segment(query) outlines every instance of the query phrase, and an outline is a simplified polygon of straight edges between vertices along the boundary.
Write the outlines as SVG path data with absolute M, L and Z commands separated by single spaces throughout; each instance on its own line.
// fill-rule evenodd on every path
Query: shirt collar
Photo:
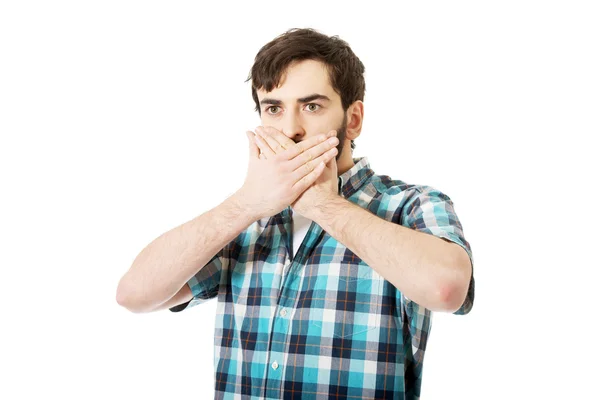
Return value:
M 342 174 L 338 178 L 338 194 L 345 198 L 351 197 L 375 172 L 371 169 L 367 156 L 362 156 L 364 157 L 353 158 L 354 166 Z

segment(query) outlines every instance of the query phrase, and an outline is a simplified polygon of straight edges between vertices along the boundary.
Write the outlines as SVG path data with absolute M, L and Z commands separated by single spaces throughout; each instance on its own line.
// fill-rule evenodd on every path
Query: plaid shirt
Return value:
M 297 253 L 290 261 L 293 231 L 290 206 L 278 214 L 256 221 L 227 245 L 187 282 L 194 296 L 190 302 L 169 309 L 175 313 L 218 297 L 215 338 L 215 399 L 327 399 L 331 398 L 378 399 L 419 399 L 424 354 L 431 325 L 431 311 L 411 301 L 345 246 L 313 222 Z M 472 253 L 450 198 L 431 187 L 407 184 L 384 175 L 375 175 L 366 157 L 353 158 L 355 165 L 339 177 L 339 195 L 385 220 L 448 240 L 463 247 L 473 263 Z M 454 314 L 466 314 L 471 310 L 474 299 L 474 279 L 472 275 L 468 292 L 463 304 Z

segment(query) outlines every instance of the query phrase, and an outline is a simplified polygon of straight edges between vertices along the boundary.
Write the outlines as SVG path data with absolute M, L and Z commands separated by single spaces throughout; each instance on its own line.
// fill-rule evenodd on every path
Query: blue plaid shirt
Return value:
M 194 296 L 190 302 L 169 309 L 175 313 L 218 297 L 215 338 L 215 399 L 327 399 L 331 398 L 378 399 L 419 399 L 424 354 L 431 325 L 431 311 L 410 300 L 351 251 L 313 222 L 292 261 L 292 209 L 288 207 L 280 213 L 254 222 L 227 245 L 187 282 Z M 464 248 L 473 263 L 471 250 L 449 197 L 432 187 L 410 184 L 382 175 L 375 175 L 366 157 L 352 159 L 356 165 L 339 176 L 339 195 L 384 219 L 455 243 Z M 466 314 L 471 310 L 474 299 L 474 279 L 472 274 L 468 293 L 463 304 L 454 314 Z

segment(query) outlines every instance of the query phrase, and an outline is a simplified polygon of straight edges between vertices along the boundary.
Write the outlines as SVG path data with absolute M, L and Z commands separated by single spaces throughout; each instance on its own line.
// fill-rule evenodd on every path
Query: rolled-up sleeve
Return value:
M 190 301 L 170 308 L 168 309 L 173 312 L 179 312 L 192 307 L 203 303 L 217 296 L 222 272 L 224 265 L 227 261 L 227 246 L 220 251 L 202 268 L 186 282 L 192 293 L 193 297 Z
M 403 205 L 401 213 L 401 224 L 412 229 L 432 235 L 457 244 L 463 248 L 467 253 L 471 262 L 471 275 L 468 292 L 464 301 L 460 308 L 452 314 L 462 315 L 469 313 L 473 307 L 475 286 L 473 270 L 473 257 L 471 247 L 469 243 L 465 238 L 462 225 L 456 213 L 454 205 L 451 199 L 446 195 L 440 191 L 428 186 L 418 186 L 409 196 Z

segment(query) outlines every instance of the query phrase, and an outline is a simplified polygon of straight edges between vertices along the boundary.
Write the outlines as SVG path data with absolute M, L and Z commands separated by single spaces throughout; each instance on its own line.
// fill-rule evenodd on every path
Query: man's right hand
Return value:
M 301 194 L 313 184 L 324 170 L 324 166 L 319 163 L 327 164 L 337 153 L 337 143 L 333 144 L 329 143 L 325 134 L 321 134 L 292 145 L 283 150 L 264 159 L 259 158 L 259 149 L 255 141 L 253 132 L 248 130 L 246 134 L 249 141 L 249 159 L 247 175 L 244 183 L 237 193 L 242 203 L 248 207 L 250 212 L 256 219 L 260 219 L 277 214 L 287 207 Z

